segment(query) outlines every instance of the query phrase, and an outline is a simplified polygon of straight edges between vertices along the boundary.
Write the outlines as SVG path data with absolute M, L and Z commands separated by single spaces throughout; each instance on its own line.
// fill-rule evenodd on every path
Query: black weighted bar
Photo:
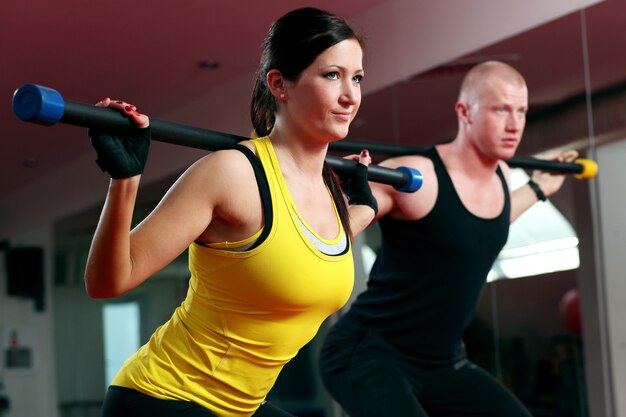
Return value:
M 577 159 L 573 162 L 561 162 L 557 161 L 540 159 L 531 157 L 514 157 L 505 161 L 510 167 L 529 169 L 536 169 L 555 172 L 573 174 L 578 178 L 590 178 L 596 175 L 598 168 L 596 162 L 592 160 L 581 158 Z M 423 153 L 424 149 L 416 146 L 398 145 L 348 140 L 343 141 L 330 144 L 330 150 L 346 153 L 351 153 L 360 152 L 361 149 L 366 149 L 372 154 L 377 154 L 391 156 L 418 155 Z
M 90 128 L 105 128 L 113 130 L 124 131 L 133 127 L 133 122 L 122 114 L 114 110 L 63 99 L 60 93 L 50 88 L 34 84 L 25 84 L 14 92 L 12 104 L 15 115 L 23 121 L 49 126 L 61 123 Z M 150 118 L 152 138 L 157 141 L 212 151 L 231 148 L 237 143 L 250 138 L 179 124 L 173 122 Z M 391 169 L 370 164 L 368 168 L 368 180 L 391 185 L 399 191 L 408 192 L 418 191 L 422 184 L 422 175 L 415 169 L 404 167 Z M 352 175 L 358 162 L 330 155 L 325 160 L 339 175 Z

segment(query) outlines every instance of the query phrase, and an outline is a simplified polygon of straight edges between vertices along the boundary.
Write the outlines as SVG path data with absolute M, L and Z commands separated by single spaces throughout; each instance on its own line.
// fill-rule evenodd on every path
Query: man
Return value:
M 378 204 L 382 244 L 368 281 L 368 286 L 330 331 L 321 353 L 321 373 L 327 389 L 352 417 L 476 416 L 529 417 L 529 413 L 517 398 L 497 380 L 468 360 L 463 345 L 462 334 L 472 318 L 488 273 L 507 239 L 510 223 L 536 202 L 559 191 L 565 176 L 535 171 L 529 184 L 510 193 L 509 188 L 509 170 L 504 160 L 513 157 L 522 137 L 528 105 L 528 93 L 525 81 L 519 72 L 507 64 L 490 60 L 470 70 L 463 81 L 455 108 L 458 120 L 458 133 L 451 142 L 428 148 L 423 155 L 392 158 L 379 165 L 391 168 L 405 166 L 418 169 L 427 180 L 418 193 L 401 193 L 388 186 L 372 183 L 371 187 Z M 578 156 L 573 150 L 557 157 L 561 161 L 571 161 Z

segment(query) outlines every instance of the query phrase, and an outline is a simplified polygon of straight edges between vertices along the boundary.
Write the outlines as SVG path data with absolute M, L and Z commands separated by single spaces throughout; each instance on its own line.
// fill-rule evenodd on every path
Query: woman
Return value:
M 290 416 L 264 401 L 283 366 L 313 337 L 324 319 L 346 303 L 353 285 L 353 263 L 350 248 L 350 235 L 366 225 L 349 225 L 349 217 L 357 212 L 369 222 L 375 216 L 375 202 L 364 178 L 356 183 L 354 203 L 348 209 L 336 177 L 324 162 L 329 143 L 344 138 L 361 102 L 360 82 L 363 76 L 361 41 L 344 20 L 320 9 L 306 8 L 289 12 L 272 25 L 266 39 L 252 99 L 252 122 L 257 138 L 243 143 L 236 149 L 213 152 L 192 165 L 173 186 L 153 212 L 129 233 L 135 198 L 149 143 L 149 119 L 125 102 L 106 99 L 96 105 L 118 109 L 137 123 L 138 129 L 131 139 L 90 131 L 100 166 L 113 177 L 90 251 L 86 273 L 86 289 L 92 297 L 115 297 L 133 289 L 189 247 L 190 282 L 187 297 L 168 322 L 156 330 L 150 341 L 124 364 L 106 394 L 103 416 Z M 361 174 L 370 160 L 368 154 L 361 154 L 359 168 Z

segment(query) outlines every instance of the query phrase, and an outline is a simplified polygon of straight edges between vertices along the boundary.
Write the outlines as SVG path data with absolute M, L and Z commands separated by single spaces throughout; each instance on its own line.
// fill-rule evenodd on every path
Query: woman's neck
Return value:
M 321 178 L 324 160 L 328 150 L 328 144 L 299 136 L 294 133 L 288 133 L 280 129 L 274 129 L 270 135 L 270 139 L 272 143 L 281 166 L 281 170 L 298 175 L 310 176 L 314 178 Z

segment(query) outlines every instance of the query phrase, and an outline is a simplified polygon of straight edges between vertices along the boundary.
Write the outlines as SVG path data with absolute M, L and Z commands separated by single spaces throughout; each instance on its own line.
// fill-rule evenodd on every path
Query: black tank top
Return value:
M 438 183 L 438 195 L 433 209 L 424 218 L 414 221 L 406 221 L 385 217 L 379 222 L 382 233 L 382 244 L 370 275 L 367 288 L 353 303 L 346 318 L 373 328 L 398 350 L 425 364 L 449 364 L 466 356 L 462 339 L 464 330 L 472 318 L 488 273 L 507 240 L 510 222 L 510 200 L 508 187 L 499 166 L 496 171 L 502 183 L 505 197 L 504 208 L 498 217 L 490 219 L 477 217 L 467 210 L 457 194 L 450 177 L 435 147 L 431 146 L 422 154 L 433 161 Z

